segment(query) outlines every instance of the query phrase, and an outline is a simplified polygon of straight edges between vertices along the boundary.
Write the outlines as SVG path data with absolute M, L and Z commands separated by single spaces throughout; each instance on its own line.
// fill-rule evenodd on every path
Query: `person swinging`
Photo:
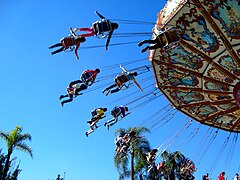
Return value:
M 98 108 L 94 109 L 92 112 L 91 110 L 92 117 L 90 121 L 87 121 L 88 125 L 89 123 L 90 129 L 85 133 L 86 137 L 93 132 L 94 132 L 94 130 L 98 128 L 97 124 L 99 120 L 100 120 L 106 117 L 104 113 L 107 111 L 107 108 Z
M 108 129 L 112 126 L 118 122 L 119 115 L 120 117 L 121 115 L 121 119 L 122 119 L 129 114 L 131 113 L 125 113 L 128 112 L 128 107 L 122 106 L 122 105 L 120 106 L 116 106 L 112 109 L 111 114 L 113 118 L 113 119 L 110 120 L 104 123 L 104 126 L 107 126 Z
M 148 172 L 150 172 L 154 169 L 156 168 L 155 162 L 156 156 L 157 151 L 158 153 L 158 149 L 152 149 L 151 151 L 147 153 L 147 156 L 148 166 L 149 164 L 148 168 Z
M 78 96 L 83 94 L 84 93 L 79 93 L 80 91 L 85 90 L 89 87 L 85 84 L 81 82 L 83 81 L 77 80 L 75 81 L 70 82 L 69 86 L 67 88 L 67 94 L 65 95 L 61 95 L 59 98 L 59 100 L 63 100 L 61 99 L 68 97 L 68 99 L 61 101 L 61 105 L 64 106 L 65 102 L 66 103 L 72 102 L 74 98 Z
M 100 69 L 96 68 L 98 69 L 92 70 L 87 70 L 87 69 L 83 71 L 80 77 L 80 80 L 86 84 L 86 85 L 90 86 L 94 83 L 97 76 L 100 72 Z
M 78 50 L 80 46 L 80 44 L 86 41 L 86 38 L 80 35 L 76 35 L 73 31 L 71 27 L 70 29 L 71 35 L 68 36 L 61 39 L 60 42 L 60 43 L 55 44 L 51 46 L 49 46 L 49 49 L 53 49 L 54 48 L 59 47 L 61 48 L 50 53 L 53 55 L 55 54 L 66 50 L 69 49 L 73 50 L 74 48 L 74 46 L 76 46 L 75 51 L 76 58 L 79 59 L 78 52 Z
M 96 36 L 101 35 L 101 38 L 103 38 L 107 37 L 106 45 L 105 47 L 107 51 L 110 40 L 114 30 L 118 29 L 119 25 L 116 23 L 112 22 L 96 11 L 95 12 L 101 19 L 101 20 L 94 22 L 90 28 L 74 28 L 74 32 L 80 31 L 84 31 L 89 32 L 85 34 L 81 34 L 82 37 Z
M 96 78 L 98 74 L 99 72 L 100 74 L 100 69 L 97 68 L 96 70 L 84 70 L 80 77 L 80 80 L 77 80 L 70 82 L 69 86 L 67 88 L 67 93 L 66 95 L 62 95 L 58 98 L 61 100 L 64 98 L 68 97 L 70 98 L 61 102 L 61 104 L 63 107 L 65 103 L 68 103 L 73 101 L 73 98 L 83 94 L 84 93 L 79 93 L 80 91 L 85 90 L 94 83 Z
M 135 78 L 138 74 L 137 72 L 133 72 L 133 73 L 128 71 L 120 65 L 120 67 L 123 71 L 124 72 L 120 74 L 114 79 L 115 83 L 111 85 L 102 91 L 102 93 L 105 93 L 106 91 L 106 96 L 110 94 L 116 93 L 117 92 L 121 90 L 124 85 L 127 89 L 129 87 L 125 84 L 128 83 L 130 83 L 131 80 L 135 83 L 140 90 L 141 91 L 143 92 L 142 88 L 140 86 L 137 82 Z M 113 89 L 114 88 L 116 89 Z
M 172 43 L 178 42 L 180 40 L 179 33 L 180 32 L 173 28 L 166 30 L 161 32 L 155 39 L 149 40 L 144 40 L 138 43 L 138 46 L 142 46 L 144 44 L 152 44 L 149 46 L 147 46 L 143 49 L 140 51 L 143 53 L 148 50 L 156 49 L 158 48 L 162 48 Z

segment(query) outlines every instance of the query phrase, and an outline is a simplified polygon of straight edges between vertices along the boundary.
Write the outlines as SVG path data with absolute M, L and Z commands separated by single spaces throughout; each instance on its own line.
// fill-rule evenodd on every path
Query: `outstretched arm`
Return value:
M 80 46 L 80 42 L 79 41 L 76 45 L 75 52 L 76 58 L 79 59 L 78 52 L 78 50 Z
M 102 19 L 107 19 L 105 17 L 96 11 L 94 12 Z
M 71 27 L 70 26 L 70 30 L 69 28 L 71 34 L 75 37 L 76 37 L 76 35 L 74 31 L 73 31 Z
M 135 78 L 132 79 L 133 81 L 137 86 L 140 90 L 140 91 L 144 92 L 143 91 L 141 87 L 137 82 Z
M 69 83 L 69 88 L 70 88 L 74 85 L 79 83 L 83 83 L 82 82 L 81 80 L 76 80 Z
M 128 72 L 124 67 L 123 68 L 121 64 L 120 67 L 126 74 Z
M 108 48 L 112 34 L 113 34 L 113 30 L 111 30 L 108 35 L 107 41 L 106 44 L 106 50 L 108 50 Z

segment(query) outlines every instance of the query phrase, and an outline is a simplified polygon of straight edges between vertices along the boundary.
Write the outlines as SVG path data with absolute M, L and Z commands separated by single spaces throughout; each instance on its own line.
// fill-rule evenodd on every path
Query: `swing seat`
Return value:
M 70 47 L 75 45 L 75 43 L 76 45 L 75 40 L 73 36 L 67 36 L 69 37 L 67 37 L 61 39 L 62 47 L 63 45 L 64 49 L 68 49 Z
M 121 109 L 120 108 L 116 108 L 116 107 L 111 111 L 111 115 L 114 117 L 118 117 L 121 113 Z
M 93 24 L 93 31 L 95 35 L 102 34 L 105 32 L 108 32 L 112 30 L 112 26 L 110 21 L 105 19 L 98 21 L 94 23 Z
M 177 31 L 173 29 L 168 29 L 170 30 L 166 30 L 164 33 L 164 36 L 166 40 L 166 45 L 165 46 L 169 45 L 173 43 L 179 42 L 180 38 L 178 35 Z
M 92 74 L 88 72 L 84 72 L 81 76 L 80 78 L 84 83 L 85 84 L 87 85 L 88 81 L 92 76 Z
M 120 75 L 115 78 L 115 82 L 117 85 L 119 89 L 121 89 L 123 85 L 127 82 L 129 82 L 129 80 L 125 74 L 122 74 Z

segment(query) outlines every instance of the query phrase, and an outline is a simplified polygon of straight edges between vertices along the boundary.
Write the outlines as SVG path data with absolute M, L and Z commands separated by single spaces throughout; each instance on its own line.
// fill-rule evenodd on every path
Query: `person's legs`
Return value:
M 149 50 L 160 48 L 163 48 L 165 46 L 162 44 L 155 44 L 150 46 L 149 45 Z
M 64 49 L 64 47 L 61 47 L 61 48 L 55 51 L 51 52 L 52 56 L 53 55 L 57 53 L 62 52 Z
M 117 88 L 112 90 L 111 89 L 110 94 L 115 93 L 121 90 L 118 88 Z
M 68 94 L 64 95 L 61 95 L 59 98 L 60 101 L 62 98 L 68 97 Z
M 155 40 L 144 40 L 140 42 L 139 41 L 138 46 L 142 46 L 144 44 L 149 43 L 150 44 L 155 43 Z
M 90 128 L 85 134 L 88 138 L 88 135 L 92 133 L 94 130 Z
M 104 88 L 103 93 L 106 91 L 107 91 L 115 87 L 117 87 L 117 84 L 113 84 L 111 85 L 105 89 Z
M 108 128 L 109 130 L 110 126 L 112 126 L 117 123 L 117 119 L 113 119 L 115 120 L 113 121 L 109 124 L 108 123 Z
M 66 103 L 72 102 L 73 100 L 73 95 L 71 94 L 70 93 L 69 98 L 68 100 L 65 100 L 61 102 L 62 106 Z
M 79 28 L 80 31 L 86 31 L 90 33 L 82 34 L 81 35 L 82 37 L 86 37 L 93 36 L 95 35 L 92 28 Z
M 82 83 L 82 81 L 80 80 L 76 80 L 74 81 L 73 81 L 69 83 L 69 87 L 71 87 L 75 84 Z
M 115 121 L 116 121 L 115 118 L 112 119 L 104 123 L 104 127 L 105 126 Z
M 93 133 L 95 128 L 94 127 L 95 125 L 97 129 L 97 127 L 96 124 L 94 122 L 90 124 L 90 128 L 85 134 L 88 138 L 88 135 L 92 133 L 92 131 Z
M 77 93 L 83 90 L 86 90 L 88 86 L 84 84 L 80 84 L 82 85 L 80 87 L 76 89 L 75 94 L 78 95 L 80 95 Z
M 149 47 L 151 46 L 148 46 L 141 50 L 142 53 L 147 52 L 145 51 L 149 50 Z
M 49 46 L 49 49 L 52 49 L 53 48 L 62 46 L 62 43 L 58 43 L 56 44 L 55 44 L 51 46 Z

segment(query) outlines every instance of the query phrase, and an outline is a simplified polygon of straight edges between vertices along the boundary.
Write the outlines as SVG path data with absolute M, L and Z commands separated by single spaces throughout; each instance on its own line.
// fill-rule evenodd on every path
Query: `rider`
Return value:
M 60 43 L 55 44 L 49 47 L 49 49 L 51 49 L 57 47 L 61 47 L 61 48 L 55 51 L 51 52 L 52 56 L 53 55 L 57 53 L 61 52 L 68 49 L 69 47 L 70 49 L 73 48 L 76 44 L 75 52 L 76 58 L 79 59 L 78 53 L 78 49 L 80 46 L 80 44 L 86 41 L 86 38 L 80 35 L 76 35 L 72 30 L 72 28 L 70 28 L 71 35 L 63 38 L 61 39 Z
M 149 166 L 148 172 L 150 172 L 153 168 L 157 167 L 155 165 L 156 153 L 159 151 L 156 149 L 152 149 L 151 152 L 147 153 L 147 159 Z
M 129 131 L 131 132 L 127 133 L 122 132 L 122 138 L 123 142 L 122 140 L 120 144 L 119 144 L 120 146 L 116 154 L 116 156 L 120 153 L 122 153 L 122 157 L 128 154 L 127 153 L 127 152 L 130 146 L 131 141 L 133 140 L 137 140 L 139 138 L 143 138 L 141 137 L 136 136 L 136 132 L 134 131 Z
M 69 86 L 67 88 L 67 94 L 65 95 L 61 95 L 59 98 L 60 100 L 64 98 L 69 97 L 69 99 L 62 101 L 61 103 L 62 107 L 64 104 L 72 101 L 74 97 L 77 97 L 78 95 L 82 95 L 82 93 L 78 93 L 81 91 L 87 89 L 88 86 L 83 83 L 80 83 L 83 81 L 78 80 L 76 81 L 74 81 L 70 82 Z
M 124 84 L 131 81 L 132 80 L 138 87 L 141 91 L 143 91 L 139 84 L 137 82 L 135 78 L 138 74 L 137 72 L 133 72 L 133 73 L 128 71 L 120 65 L 120 67 L 123 71 L 124 72 L 119 75 L 114 79 L 115 83 L 116 84 L 113 84 L 108 87 L 101 92 L 105 93 L 107 90 L 106 97 L 109 93 L 110 94 L 117 92 L 122 88 Z M 113 88 L 116 88 L 112 90 L 109 90 Z
M 90 86 L 94 83 L 96 78 L 98 74 L 99 72 L 100 74 L 100 69 L 96 68 L 98 69 L 92 70 L 84 70 L 80 77 L 80 78 L 86 85 Z
M 123 138 L 125 134 L 126 133 L 122 132 L 120 134 L 114 141 L 116 145 L 115 149 L 116 153 L 117 156 L 120 152 L 123 145 L 124 139 Z
M 96 108 L 92 111 L 91 112 L 92 116 L 91 120 L 87 122 L 89 124 L 90 128 L 85 134 L 88 138 L 88 135 L 92 133 L 93 131 L 94 133 L 95 128 L 99 128 L 98 127 L 96 124 L 99 120 L 104 118 L 105 117 L 106 117 L 104 113 L 107 111 L 107 108 Z
M 111 113 L 112 117 L 114 118 L 104 123 L 104 126 L 107 126 L 108 129 L 116 123 L 117 123 L 118 119 L 118 118 L 120 115 L 122 119 L 123 118 L 127 115 L 130 113 L 127 113 L 126 115 L 127 110 L 128 112 L 128 107 L 122 106 L 123 105 L 119 106 L 115 106 L 112 110 Z
M 161 31 L 159 35 L 154 39 L 150 40 L 144 40 L 139 43 L 138 42 L 138 46 L 143 46 L 141 45 L 148 43 L 152 45 L 148 46 L 141 50 L 142 53 L 146 52 L 144 51 L 160 48 L 162 48 L 167 45 L 178 41 L 180 40 L 179 34 L 177 30 L 173 28 L 172 28 L 165 31 Z
M 89 32 L 85 34 L 81 34 L 82 37 L 96 36 L 100 34 L 102 35 L 102 38 L 109 37 L 107 38 L 106 47 L 106 51 L 108 48 L 108 46 L 110 42 L 110 39 L 112 35 L 114 30 L 118 29 L 118 26 L 120 26 L 116 23 L 114 23 L 107 19 L 99 13 L 96 11 L 95 13 L 102 19 L 98 21 L 97 21 L 92 24 L 92 27 L 88 28 L 75 28 L 74 31 L 85 31 Z M 107 32 L 107 34 L 105 35 L 103 34 Z

